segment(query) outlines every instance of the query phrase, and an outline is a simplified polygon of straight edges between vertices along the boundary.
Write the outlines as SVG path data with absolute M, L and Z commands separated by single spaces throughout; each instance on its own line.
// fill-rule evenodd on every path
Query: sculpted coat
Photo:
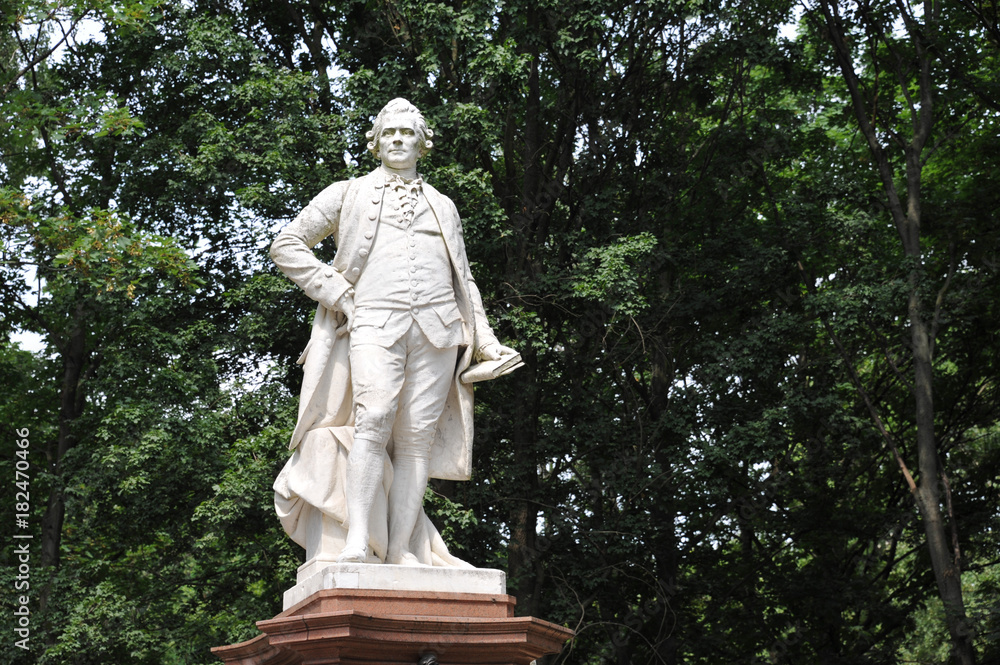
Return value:
M 297 424 L 288 446 L 295 451 L 274 483 L 276 511 L 288 535 L 307 550 L 307 558 L 334 558 L 343 541 L 348 521 L 345 494 L 347 459 L 353 440 L 353 421 L 348 330 L 343 329 L 345 318 L 333 305 L 357 281 L 365 267 L 383 206 L 385 171 L 379 169 L 354 180 L 335 183 L 319 194 L 274 240 L 270 254 L 280 270 L 319 303 L 308 344 L 299 359 L 304 371 Z M 459 215 L 452 201 L 425 183 L 422 190 L 441 230 L 451 264 L 455 296 L 463 321 L 463 342 L 446 406 L 439 420 L 430 459 L 430 478 L 468 480 L 471 474 L 471 450 L 473 431 L 473 386 L 460 382 L 459 375 L 471 364 L 474 350 L 497 340 L 486 319 L 481 298 L 469 268 Z M 451 556 L 430 520 L 422 513 L 409 546 L 423 564 L 461 566 L 466 564 Z M 384 457 L 383 491 L 376 499 L 371 522 L 370 549 L 378 560 L 384 559 L 387 545 L 386 498 L 392 480 L 391 441 Z M 311 248 L 330 235 L 338 248 L 331 266 L 315 257 Z M 308 532 L 323 519 L 327 530 L 323 544 Z

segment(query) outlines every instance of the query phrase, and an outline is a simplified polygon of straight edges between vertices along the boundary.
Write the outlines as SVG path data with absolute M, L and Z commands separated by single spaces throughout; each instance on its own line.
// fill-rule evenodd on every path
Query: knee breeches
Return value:
M 355 437 L 378 442 L 384 446 L 391 440 L 393 444 L 392 457 L 428 458 L 438 419 L 443 411 L 454 375 L 457 358 L 457 346 L 438 350 L 428 340 L 415 322 L 403 336 L 389 347 L 374 342 L 373 336 L 365 336 L 365 326 L 352 330 L 350 359 L 355 415 Z

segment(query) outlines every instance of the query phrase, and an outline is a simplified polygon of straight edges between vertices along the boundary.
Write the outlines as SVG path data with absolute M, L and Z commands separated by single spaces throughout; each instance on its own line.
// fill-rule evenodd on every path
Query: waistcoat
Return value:
M 432 345 L 440 349 L 461 344 L 463 340 L 462 319 L 455 297 L 452 266 L 437 218 L 422 193 L 419 182 L 407 185 L 398 177 L 388 181 L 368 259 L 355 284 L 355 314 L 353 330 L 367 325 L 366 338 L 388 347 L 400 338 L 415 320 Z

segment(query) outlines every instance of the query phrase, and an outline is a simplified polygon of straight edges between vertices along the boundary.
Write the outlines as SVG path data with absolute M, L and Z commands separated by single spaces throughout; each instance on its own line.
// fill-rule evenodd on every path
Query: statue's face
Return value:
M 394 169 L 401 170 L 414 168 L 421 152 L 421 141 L 417 129 L 417 118 L 409 115 L 394 115 L 386 122 L 378 139 L 379 145 L 379 156 L 384 164 Z

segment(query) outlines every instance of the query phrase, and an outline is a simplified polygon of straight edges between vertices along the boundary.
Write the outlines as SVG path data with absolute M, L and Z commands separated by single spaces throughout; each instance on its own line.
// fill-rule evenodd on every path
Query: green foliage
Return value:
M 606 247 L 589 248 L 581 259 L 579 269 L 581 274 L 573 286 L 573 290 L 581 297 L 605 303 L 614 311 L 630 316 L 638 314 L 648 306 L 641 294 L 637 295 L 639 284 L 639 276 L 633 265 L 652 253 L 656 245 L 656 239 L 651 233 L 643 233 L 636 236 L 617 239 L 616 244 Z
M 10 258 L 19 257 L 23 262 L 34 254 L 38 265 L 48 265 L 52 268 L 45 288 L 54 293 L 82 284 L 92 289 L 95 294 L 123 291 L 128 299 L 134 299 L 137 288 L 150 291 L 164 278 L 177 282 L 183 288 L 196 284 L 196 267 L 172 239 L 142 232 L 118 211 L 88 209 L 83 218 L 77 218 L 72 211 L 64 210 L 59 216 L 48 217 L 15 189 L 5 189 L 0 192 L 0 214 L 4 222 L 4 254 Z M 17 261 L 9 261 L 6 266 L 17 265 Z
M 950 663 L 951 653 L 944 617 L 945 611 L 941 600 L 934 597 L 910 615 L 913 626 L 910 633 L 900 646 L 898 656 L 901 661 L 934 664 Z M 995 566 L 988 566 L 984 569 L 978 568 L 963 577 L 969 613 L 976 628 L 976 641 L 982 655 L 982 662 L 991 662 L 997 655 L 998 621 L 999 614 L 997 601 L 998 583 Z

